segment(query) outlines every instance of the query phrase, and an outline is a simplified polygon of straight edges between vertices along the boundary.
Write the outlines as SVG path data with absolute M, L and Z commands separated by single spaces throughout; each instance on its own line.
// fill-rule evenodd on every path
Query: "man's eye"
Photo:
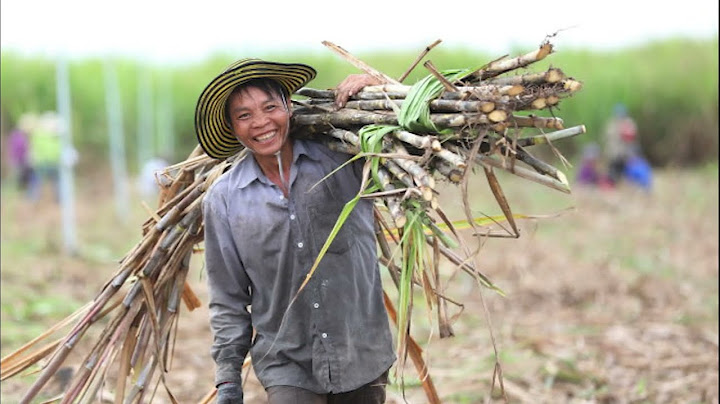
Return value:
M 275 111 L 273 110 L 277 109 L 277 105 L 273 104 L 268 104 L 270 105 L 267 105 L 265 109 L 267 110 L 265 111 Z
M 250 118 L 250 114 L 242 114 L 238 116 L 238 120 L 246 120 Z

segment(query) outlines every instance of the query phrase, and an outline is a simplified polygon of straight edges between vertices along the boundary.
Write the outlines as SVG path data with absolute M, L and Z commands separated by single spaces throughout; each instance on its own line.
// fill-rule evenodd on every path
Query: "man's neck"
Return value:
M 291 166 L 293 159 L 293 144 L 291 140 L 287 140 L 289 141 L 280 149 L 279 153 L 280 159 L 278 159 L 278 155 L 254 156 L 255 160 L 262 171 L 269 180 L 278 185 L 285 195 L 287 196 L 289 189 L 289 185 Z M 280 166 L 282 165 L 283 173 L 281 177 L 280 173 Z

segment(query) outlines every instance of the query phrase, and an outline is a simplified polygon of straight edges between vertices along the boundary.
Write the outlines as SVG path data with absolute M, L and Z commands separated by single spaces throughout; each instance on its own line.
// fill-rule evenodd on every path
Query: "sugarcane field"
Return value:
M 323 40 L 316 54 L 262 55 L 315 66 L 318 76 L 293 94 L 290 137 L 320 143 L 363 164 L 362 187 L 345 207 L 295 295 L 301 295 L 345 220 L 359 200 L 372 200 L 378 263 L 396 360 L 390 370 L 385 401 L 390 404 L 490 403 L 719 403 L 718 271 L 719 267 L 717 40 L 680 42 L 670 40 L 612 52 L 589 53 L 556 45 L 562 32 L 540 37 L 536 44 L 496 54 L 457 48 L 441 39 L 401 53 L 357 53 L 337 42 Z M 224 55 L 163 74 L 163 69 L 123 60 L 52 62 L 3 52 L 2 115 L 3 153 L 0 272 L 0 402 L 14 403 L 216 403 L 204 234 L 203 199 L 220 177 L 252 154 L 246 149 L 223 159 L 208 156 L 194 134 L 195 101 L 208 80 L 238 56 Z M 15 131 L 30 130 L 30 147 L 39 148 L 42 137 L 58 142 L 58 172 L 38 164 L 25 172 L 8 159 Z M 242 363 L 244 403 L 268 403 L 267 393 L 254 372 L 252 354 Z M 369 74 L 378 84 L 365 86 L 338 109 L 334 87 L 348 74 Z M 42 93 L 43 85 L 53 90 L 50 99 L 11 108 L 12 99 Z M 32 69 L 38 83 L 5 85 Z M 652 69 L 639 64 L 655 56 Z M 71 127 L 75 146 L 67 148 Z

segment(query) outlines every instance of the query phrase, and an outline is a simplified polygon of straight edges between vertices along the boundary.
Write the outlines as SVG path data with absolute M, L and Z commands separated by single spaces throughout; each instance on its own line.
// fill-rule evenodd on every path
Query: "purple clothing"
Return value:
M 26 133 L 19 129 L 14 129 L 9 136 L 8 145 L 8 152 L 11 164 L 16 167 L 27 167 L 29 164 L 29 140 Z
M 582 184 L 598 184 L 601 178 L 596 166 L 596 162 L 593 160 L 585 160 L 580 168 L 577 179 L 578 182 Z

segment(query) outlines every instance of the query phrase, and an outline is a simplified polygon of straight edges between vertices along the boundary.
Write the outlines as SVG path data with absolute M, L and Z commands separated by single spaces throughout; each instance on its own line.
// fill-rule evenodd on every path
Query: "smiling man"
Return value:
M 320 143 L 289 137 L 292 113 L 290 95 L 315 77 L 315 70 L 305 64 L 288 64 L 245 59 L 237 62 L 213 80 L 202 93 L 197 104 L 195 122 L 198 141 L 209 156 L 224 160 L 246 147 L 251 153 L 220 177 L 208 191 L 204 199 L 205 255 L 210 293 L 210 322 L 214 338 L 211 352 L 216 364 L 215 382 L 218 387 L 218 404 L 243 403 L 241 369 L 246 355 L 250 354 L 256 375 L 266 390 L 269 403 L 384 403 L 388 371 L 395 359 L 377 262 L 372 201 L 361 199 L 336 236 L 312 277 L 302 291 L 298 291 L 346 202 L 353 198 L 361 188 L 361 161 L 345 166 L 323 181 L 326 176 L 345 163 L 349 157 L 330 150 Z M 338 85 L 336 103 L 342 106 L 351 95 L 375 80 L 368 75 L 351 75 Z

